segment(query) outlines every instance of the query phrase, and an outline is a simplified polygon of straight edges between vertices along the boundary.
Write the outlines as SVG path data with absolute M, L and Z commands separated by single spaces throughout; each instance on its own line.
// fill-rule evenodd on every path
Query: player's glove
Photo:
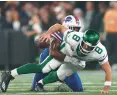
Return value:
M 82 69 L 85 68 L 86 64 L 85 65 L 85 61 L 82 61 L 77 58 L 68 56 L 66 56 L 64 60 L 64 62 L 68 62 L 76 66 L 77 66 L 78 69 Z

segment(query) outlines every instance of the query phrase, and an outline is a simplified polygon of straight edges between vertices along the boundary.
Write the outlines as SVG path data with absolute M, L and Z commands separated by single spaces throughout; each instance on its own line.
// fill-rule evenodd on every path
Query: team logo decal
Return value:
M 67 22 L 69 22 L 73 19 L 71 17 L 67 17 L 65 20 L 65 24 Z

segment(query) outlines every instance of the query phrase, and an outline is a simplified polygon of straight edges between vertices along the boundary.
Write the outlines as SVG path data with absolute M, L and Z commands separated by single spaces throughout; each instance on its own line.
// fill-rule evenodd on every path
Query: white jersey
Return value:
M 78 58 L 79 60 L 84 61 L 88 61 L 86 62 L 90 61 L 94 61 L 94 60 L 98 61 L 100 65 L 104 64 L 104 63 L 108 62 L 108 57 L 106 49 L 100 42 L 98 43 L 94 50 L 87 55 L 83 56 L 85 55 L 81 54 L 79 47 L 80 43 L 81 42 L 83 37 L 83 33 L 81 32 L 74 32 L 71 30 L 67 30 L 66 32 L 65 30 L 64 36 L 65 46 L 67 54 L 67 55 Z

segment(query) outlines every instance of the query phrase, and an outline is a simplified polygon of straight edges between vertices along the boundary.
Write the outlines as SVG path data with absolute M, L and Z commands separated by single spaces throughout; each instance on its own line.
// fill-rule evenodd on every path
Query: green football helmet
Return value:
M 83 35 L 83 39 L 80 44 L 80 49 L 81 53 L 85 54 L 86 55 L 92 51 L 93 51 L 97 44 L 99 43 L 100 39 L 99 33 L 94 30 L 90 29 L 88 29 L 88 31 L 87 29 Z

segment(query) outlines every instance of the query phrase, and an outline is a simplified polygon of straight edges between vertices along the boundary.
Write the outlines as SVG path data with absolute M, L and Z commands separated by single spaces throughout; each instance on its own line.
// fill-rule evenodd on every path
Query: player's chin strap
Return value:
M 84 55 L 88 55 L 88 53 L 84 53 L 81 49 L 82 49 L 80 45 L 79 48 L 80 52 Z
M 104 84 L 104 86 L 111 86 L 112 82 L 110 81 L 106 81 Z

